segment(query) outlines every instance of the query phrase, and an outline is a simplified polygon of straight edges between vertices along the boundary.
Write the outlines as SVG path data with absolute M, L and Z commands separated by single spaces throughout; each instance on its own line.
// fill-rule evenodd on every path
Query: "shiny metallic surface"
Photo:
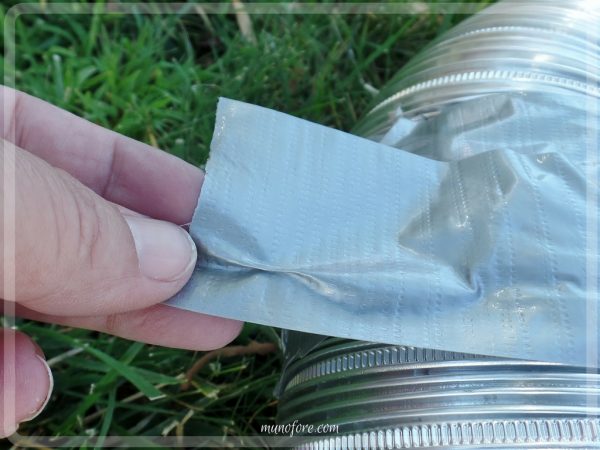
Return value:
M 593 367 L 599 366 L 597 223 L 598 207 L 600 112 L 597 77 L 600 19 L 600 2 L 535 2 L 500 3 L 465 23 L 427 50 L 404 70 L 357 129 L 369 140 L 240 101 L 221 99 L 201 197 L 189 230 L 199 249 L 198 265 L 189 283 L 169 304 L 212 315 L 343 338 Z
M 331 338 L 325 339 L 301 358 L 295 358 L 302 335 L 295 332 L 287 332 L 297 341 L 286 347 L 287 358 L 292 358 L 282 378 L 278 423 L 290 423 L 339 425 L 338 433 L 325 436 L 308 436 L 304 449 L 378 448 L 462 448 L 466 449 L 503 448 L 600 448 L 600 395 L 600 377 L 598 373 L 564 365 L 463 354 L 402 346 L 390 346 Z
M 565 91 L 595 96 L 600 96 L 600 2 L 580 0 L 555 1 L 540 0 L 517 2 L 507 1 L 497 3 L 463 22 L 444 35 L 431 46 L 408 63 L 381 92 L 372 111 L 354 129 L 354 133 L 380 140 L 399 118 L 413 119 L 437 113 L 442 106 L 486 95 L 510 92 L 544 93 L 551 97 L 553 93 Z
M 287 364 L 280 385 L 279 423 L 339 424 L 339 433 L 325 437 L 307 436 L 305 449 L 430 448 L 482 449 L 497 448 L 600 448 L 600 376 L 597 371 L 576 366 L 451 352 L 397 345 L 386 345 L 284 331 Z M 468 117 L 468 110 L 485 104 L 474 117 L 487 108 L 497 111 L 507 106 L 504 95 L 550 100 L 567 92 L 578 98 L 581 110 L 599 95 L 600 55 L 600 2 L 567 1 L 563 2 L 502 2 L 460 24 L 406 66 L 380 95 L 373 110 L 359 123 L 353 132 L 438 161 L 456 161 L 490 149 L 493 142 L 505 148 L 517 129 L 524 117 L 514 113 L 513 122 L 500 132 L 452 129 L 457 117 Z M 540 116 L 538 121 L 529 121 L 531 135 L 544 135 L 556 117 Z M 554 114 L 568 120 L 578 113 L 557 108 Z M 439 139 L 441 130 L 453 130 L 447 140 Z M 562 149 L 571 158 L 582 150 Z

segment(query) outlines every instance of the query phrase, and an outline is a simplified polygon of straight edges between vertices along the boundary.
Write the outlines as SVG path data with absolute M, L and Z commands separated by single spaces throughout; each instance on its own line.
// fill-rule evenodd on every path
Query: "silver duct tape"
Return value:
M 169 304 L 193 311 L 308 332 L 377 342 L 581 365 L 590 364 L 587 348 L 598 349 L 598 330 L 586 330 L 586 313 L 596 307 L 598 295 L 587 290 L 589 258 L 598 259 L 587 251 L 586 192 L 590 172 L 597 177 L 598 165 L 591 166 L 589 146 L 598 141 L 598 115 L 586 108 L 591 97 L 573 93 L 552 95 L 519 92 L 482 96 L 450 106 L 423 125 L 405 127 L 392 138 L 416 147 L 424 139 L 421 154 L 411 153 L 256 106 L 225 99 L 220 101 L 205 183 L 190 229 L 200 251 L 197 269 L 189 283 Z M 461 154 L 461 159 L 447 162 L 433 159 L 432 144 Z

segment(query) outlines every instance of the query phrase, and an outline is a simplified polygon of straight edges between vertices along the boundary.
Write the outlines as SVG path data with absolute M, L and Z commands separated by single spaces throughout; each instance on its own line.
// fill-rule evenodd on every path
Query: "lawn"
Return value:
M 377 92 L 412 55 L 465 16 L 448 14 L 398 15 L 371 14 L 353 15 L 249 15 L 251 29 L 232 14 L 214 15 L 190 4 L 177 15 L 25 15 L 17 20 L 15 83 L 16 87 L 111 129 L 161 148 L 199 166 L 206 161 L 213 129 L 216 100 L 223 96 L 259 104 L 343 130 L 350 130 L 355 122 L 368 111 Z M 257 435 L 261 424 L 273 423 L 278 403 L 272 392 L 280 374 L 282 360 L 279 353 L 215 358 L 195 374 L 187 389 L 181 389 L 185 373 L 202 354 L 145 345 L 94 332 L 21 321 L 18 326 L 41 343 L 55 374 L 55 390 L 47 410 L 33 422 L 22 425 L 20 433 L 29 435 L 140 436 L 165 435 Z M 251 341 L 278 343 L 278 330 L 248 323 L 235 344 L 246 345 Z M 162 392 L 163 396 L 150 402 L 148 384 Z M 3 3 L 2 16 L 13 3 Z M 141 377 L 149 383 L 135 383 Z

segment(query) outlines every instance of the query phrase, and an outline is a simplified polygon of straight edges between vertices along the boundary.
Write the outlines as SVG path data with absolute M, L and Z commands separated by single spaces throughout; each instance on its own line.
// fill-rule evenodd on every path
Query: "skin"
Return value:
M 240 322 L 175 309 L 160 303 L 178 292 L 191 276 L 196 256 L 193 245 L 187 246 L 185 237 L 180 241 L 160 240 L 163 232 L 179 233 L 172 224 L 190 223 L 204 179 L 202 171 L 171 155 L 98 126 L 26 94 L 7 88 L 0 88 L 4 109 L 0 111 L 3 151 L 1 174 L 14 174 L 14 208 L 10 207 L 10 192 L 3 190 L 1 211 L 3 227 L 0 271 L 4 309 L 25 318 L 100 331 L 152 344 L 194 350 L 210 350 L 224 346 L 238 335 L 241 326 Z M 8 436 L 16 431 L 19 423 L 33 418 L 40 412 L 50 395 L 52 380 L 40 347 L 24 334 L 8 330 L 0 330 L 0 436 Z M 140 247 L 137 229 L 131 223 L 143 223 L 147 246 Z M 156 230 L 156 241 L 167 243 L 161 247 L 152 241 L 152 230 Z M 4 241 L 14 233 L 14 242 Z M 15 259 L 6 258 L 14 250 Z

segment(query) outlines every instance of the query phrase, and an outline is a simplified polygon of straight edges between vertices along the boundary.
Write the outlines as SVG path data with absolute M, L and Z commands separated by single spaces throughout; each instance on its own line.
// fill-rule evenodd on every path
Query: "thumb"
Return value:
M 193 272 L 196 256 L 196 248 L 189 235 L 181 228 L 171 223 L 150 219 L 131 213 L 122 213 L 117 206 L 105 200 L 63 171 L 53 168 L 44 161 L 17 147 L 14 161 L 15 179 L 15 206 L 16 300 L 30 309 L 49 314 L 77 315 L 111 314 L 145 307 L 166 300 L 180 290 Z M 3 158 L 3 164 L 9 164 L 8 158 Z

